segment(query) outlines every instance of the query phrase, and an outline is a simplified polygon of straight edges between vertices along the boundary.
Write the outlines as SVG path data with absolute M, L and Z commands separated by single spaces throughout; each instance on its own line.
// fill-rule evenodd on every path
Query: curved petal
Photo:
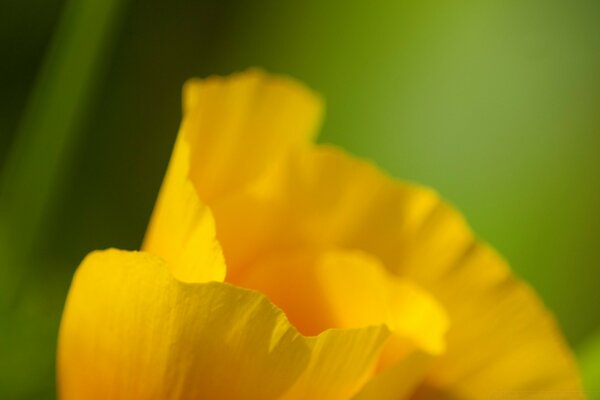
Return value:
M 336 252 L 326 253 L 320 261 L 317 276 L 323 288 L 323 291 L 340 327 L 358 327 L 385 323 L 394 334 L 420 349 L 432 355 L 438 355 L 445 351 L 445 337 L 450 323 L 443 308 L 431 295 L 409 280 L 392 275 L 375 259 L 361 252 Z
M 282 398 L 288 400 L 293 399 L 304 400 L 302 399 L 345 400 L 351 398 L 373 376 L 380 353 L 390 333 L 385 326 L 380 325 L 366 328 L 349 330 L 340 330 L 336 329 L 328 330 L 316 337 L 307 339 L 311 352 L 310 362 L 298 381 Z
M 359 249 L 376 256 L 392 271 L 413 280 L 433 294 L 446 308 L 452 323 L 448 339 L 448 353 L 439 360 L 420 393 L 429 398 L 443 398 L 440 393 L 456 398 L 478 398 L 506 393 L 526 392 L 532 395 L 541 395 L 553 392 L 581 393 L 581 386 L 572 356 L 549 313 L 527 286 L 513 278 L 505 262 L 475 239 L 461 215 L 442 202 L 433 191 L 387 178 L 373 166 L 329 147 L 317 147 L 310 150 L 300 150 L 276 167 L 246 192 L 231 196 L 213 206 L 219 239 L 223 246 L 231 277 L 250 275 L 252 267 L 274 249 L 281 252 L 318 251 L 329 248 Z
M 179 138 L 171 161 L 141 250 L 163 257 L 177 279 L 187 282 L 223 281 L 226 274 L 226 268 L 221 249 L 216 237 L 215 224 L 211 211 L 199 199 L 195 189 L 188 177 L 190 151 L 187 142 Z
M 368 360 L 368 364 L 377 367 L 363 378 L 371 377 L 366 387 L 360 391 L 360 399 L 399 399 L 409 395 L 423 378 L 434 357 L 444 351 L 448 320 L 442 307 L 425 291 L 410 281 L 392 275 L 375 259 L 359 251 L 330 251 L 314 257 L 305 254 L 293 255 L 287 254 L 264 261 L 236 284 L 255 289 L 265 294 L 277 305 L 286 311 L 288 317 L 304 334 L 316 334 L 328 328 L 351 328 L 386 325 L 391 331 L 378 358 Z M 333 399 L 329 391 L 319 392 L 310 391 L 309 386 L 301 384 L 292 392 L 295 398 Z M 322 369 L 328 364 L 326 360 L 319 359 L 313 363 Z M 356 387 L 362 386 L 364 379 L 349 381 L 362 383 L 346 393 L 356 393 Z M 340 378 L 338 369 L 331 369 L 333 376 Z
M 259 291 L 285 311 L 288 317 L 303 334 L 315 335 L 330 328 L 353 329 L 384 324 L 397 336 L 403 340 L 398 342 L 394 353 L 400 354 L 415 346 L 431 354 L 439 354 L 444 351 L 448 322 L 447 316 L 440 304 L 425 291 L 412 282 L 390 274 L 377 260 L 359 251 L 329 251 L 315 256 L 304 254 L 286 254 L 271 257 L 252 269 L 252 273 L 232 283 Z
M 307 393 L 314 394 L 314 398 L 343 399 L 356 392 L 373 371 L 374 365 L 389 334 L 384 326 L 352 330 L 327 331 L 317 337 L 305 338 L 292 327 L 283 314 L 259 293 L 216 282 L 200 283 L 185 283 L 174 279 L 163 261 L 155 256 L 145 253 L 109 250 L 90 254 L 77 271 L 67 301 L 60 331 L 58 357 L 59 394 L 62 400 L 126 399 L 157 400 L 205 398 L 250 399 L 301 398 Z
M 499 398 L 522 395 L 532 399 L 542 399 L 558 397 L 585 399 L 574 360 L 552 317 L 529 287 L 507 274 L 508 266 L 492 249 L 476 243 L 462 258 L 449 263 L 450 267 L 442 277 L 424 281 L 424 285 L 437 294 L 444 304 L 448 304 L 455 330 L 450 330 L 448 338 L 448 352 L 434 369 L 429 380 L 420 391 L 418 398 L 436 398 L 465 399 L 478 398 L 482 395 Z M 440 396 L 439 393 L 451 393 L 449 397 Z
M 210 205 L 222 196 L 239 190 L 260 176 L 271 165 L 282 159 L 291 149 L 308 144 L 316 132 L 321 119 L 323 104 L 317 95 L 292 79 L 268 75 L 259 70 L 251 70 L 225 78 L 214 77 L 204 80 L 189 80 L 184 87 L 184 117 L 171 159 L 142 249 L 164 258 L 178 279 L 189 282 L 222 281 L 226 273 L 221 253 L 210 250 L 220 248 L 215 236 L 214 221 L 209 210 L 204 204 Z
M 238 190 L 262 175 L 266 168 L 283 157 L 289 150 L 299 146 L 308 145 L 315 136 L 321 122 L 323 105 L 321 99 L 306 87 L 291 78 L 269 75 L 259 70 L 254 69 L 225 78 L 213 77 L 203 80 L 189 80 L 184 87 L 184 105 L 185 115 L 179 135 L 189 143 L 191 151 L 190 175 L 202 200 L 210 206 L 219 198 Z

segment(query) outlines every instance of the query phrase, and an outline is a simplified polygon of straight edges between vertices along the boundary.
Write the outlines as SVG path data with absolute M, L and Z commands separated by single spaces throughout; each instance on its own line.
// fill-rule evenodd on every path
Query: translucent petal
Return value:
M 288 399 L 318 399 L 345 400 L 351 397 L 373 376 L 381 350 L 389 336 L 389 332 L 386 327 L 381 325 L 367 328 L 348 330 L 328 330 L 316 337 L 307 339 L 311 350 L 311 358 L 307 368 L 298 381 L 283 398 Z
M 318 96 L 292 79 L 267 75 L 259 70 L 252 70 L 226 78 L 213 77 L 205 80 L 189 80 L 184 87 L 184 117 L 168 169 L 144 242 L 142 249 L 163 257 L 179 279 L 189 282 L 222 281 L 226 273 L 221 253 L 209 250 L 220 246 L 215 239 L 214 221 L 208 207 L 222 196 L 239 190 L 260 176 L 270 166 L 280 160 L 293 148 L 308 144 L 316 132 L 321 120 L 322 102 Z
M 252 268 L 252 272 L 233 284 L 254 289 L 264 294 L 286 312 L 287 316 L 301 332 L 307 335 L 315 335 L 329 328 L 351 329 L 384 324 L 396 335 L 404 339 L 406 347 L 416 347 L 431 354 L 443 353 L 449 322 L 442 306 L 425 291 L 413 283 L 391 274 L 375 259 L 359 251 L 332 251 L 313 256 L 306 254 L 285 254 L 274 256 Z
M 189 164 L 189 147 L 185 141 L 179 138 L 172 158 L 146 234 L 142 250 L 162 257 L 169 265 L 177 279 L 187 282 L 223 281 L 226 273 L 225 264 L 220 246 L 216 238 L 215 223 L 211 212 L 200 200 L 188 176 Z
M 551 393 L 581 393 L 579 378 L 572 356 L 550 314 L 527 286 L 513 277 L 506 263 L 487 247 L 476 240 L 461 215 L 443 203 L 432 190 L 389 179 L 375 167 L 332 148 L 319 146 L 313 149 L 300 149 L 244 192 L 226 198 L 213 208 L 220 240 L 224 247 L 231 277 L 252 275 L 254 266 L 270 252 L 317 252 L 332 248 L 363 251 L 376 257 L 395 274 L 411 279 L 434 295 L 447 310 L 451 323 L 448 339 L 448 352 L 438 360 L 419 393 L 427 398 L 460 397 L 477 398 L 505 393 L 525 392 L 533 396 Z
M 202 200 L 210 206 L 219 198 L 238 190 L 259 177 L 270 165 L 279 160 L 295 147 L 308 145 L 315 136 L 321 123 L 323 105 L 321 99 L 314 93 L 293 79 L 270 75 L 255 69 L 225 78 L 213 77 L 203 80 L 189 80 L 184 87 L 184 108 L 185 114 L 180 134 L 190 145 L 191 153 L 190 176 Z
M 330 330 L 316 337 L 303 337 L 289 323 L 283 314 L 259 293 L 216 282 L 200 283 L 185 283 L 174 279 L 164 262 L 155 256 L 144 253 L 110 250 L 91 254 L 84 261 L 75 276 L 67 301 L 60 332 L 58 360 L 59 393 L 61 400 L 100 399 L 181 399 L 206 398 L 247 399 L 302 398 L 309 394 L 313 398 L 344 399 L 357 392 L 370 376 L 389 333 L 385 326 L 348 330 Z

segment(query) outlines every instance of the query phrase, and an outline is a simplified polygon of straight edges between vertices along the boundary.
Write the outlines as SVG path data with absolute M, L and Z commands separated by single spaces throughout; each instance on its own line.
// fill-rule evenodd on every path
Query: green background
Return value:
M 496 247 L 511 263 L 517 273 L 533 285 L 557 317 L 570 343 L 578 352 L 591 393 L 600 394 L 600 199 L 600 2 L 596 0 L 385 1 L 236 1 L 2 0 L 0 12 L 0 399 L 53 398 L 55 341 L 62 306 L 73 271 L 87 251 L 109 247 L 132 249 L 139 247 L 180 122 L 180 87 L 188 77 L 230 73 L 254 66 L 296 77 L 325 95 L 328 113 L 320 141 L 337 144 L 360 156 L 372 159 L 394 176 L 432 186 L 465 214 L 479 236 Z

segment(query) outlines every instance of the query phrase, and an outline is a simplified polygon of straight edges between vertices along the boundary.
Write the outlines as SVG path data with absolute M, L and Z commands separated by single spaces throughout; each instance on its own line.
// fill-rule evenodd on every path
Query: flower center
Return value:
M 343 251 L 336 250 L 315 254 L 282 254 L 272 256 L 253 266 L 247 274 L 239 275 L 232 284 L 260 291 L 285 312 L 291 323 L 304 335 L 313 336 L 331 328 L 351 329 L 384 324 L 402 340 L 402 346 L 417 346 L 435 354 L 443 351 L 448 321 L 444 310 L 431 295 L 412 282 L 390 274 L 376 258 L 359 251 Z

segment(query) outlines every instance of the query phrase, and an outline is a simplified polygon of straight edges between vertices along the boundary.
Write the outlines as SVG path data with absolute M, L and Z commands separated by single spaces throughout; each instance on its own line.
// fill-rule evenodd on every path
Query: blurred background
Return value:
M 600 2 L 596 0 L 470 0 L 459 2 L 400 0 L 350 1 L 332 0 L 278 1 L 190 0 L 164 1 L 144 0 L 1 0 L 0 11 L 0 399 L 53 399 L 55 344 L 62 307 L 73 272 L 84 255 L 94 249 L 110 247 L 138 249 L 165 170 L 180 120 L 180 87 L 188 77 L 224 74 L 254 66 L 295 76 L 323 94 L 327 101 L 327 115 L 320 142 L 334 143 L 375 162 L 396 177 L 432 186 L 464 213 L 479 236 L 492 244 L 509 260 L 517 274 L 532 284 L 554 313 L 579 358 L 590 391 L 600 394 Z

